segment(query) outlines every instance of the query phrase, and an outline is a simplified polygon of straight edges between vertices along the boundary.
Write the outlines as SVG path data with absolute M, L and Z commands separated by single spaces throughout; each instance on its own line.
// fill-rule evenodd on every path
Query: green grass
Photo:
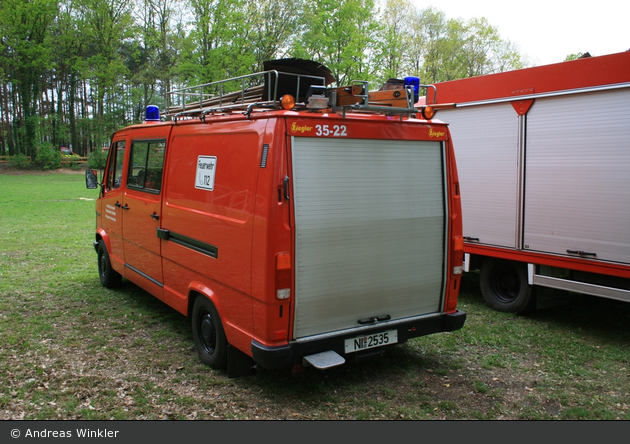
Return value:
M 254 376 L 232 379 L 203 365 L 197 359 L 187 319 L 128 282 L 115 291 L 102 288 L 97 277 L 96 258 L 92 243 L 95 224 L 94 207 L 96 192 L 85 190 L 83 175 L 58 173 L 35 175 L 0 175 L 0 419 L 361 419 L 437 419 L 630 420 L 630 304 L 578 295 L 572 296 L 572 304 L 522 316 L 493 312 L 482 302 L 475 273 L 465 276 L 459 307 L 468 313 L 467 323 L 461 331 L 423 337 L 393 348 L 378 359 L 356 362 L 350 359 L 345 365 L 323 372 L 308 368 L 300 375 L 291 375 L 291 369 L 261 372 Z

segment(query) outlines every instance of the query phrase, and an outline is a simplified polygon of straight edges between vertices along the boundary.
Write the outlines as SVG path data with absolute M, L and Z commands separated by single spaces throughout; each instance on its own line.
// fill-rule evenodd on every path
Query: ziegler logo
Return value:
M 429 132 L 429 137 L 441 137 L 445 136 L 445 132 L 439 131 L 435 131 L 431 128 Z
M 299 125 L 295 122 L 293 122 L 291 128 L 291 132 L 294 133 L 302 133 L 309 132 L 313 130 L 313 127 L 306 126 L 301 126 Z

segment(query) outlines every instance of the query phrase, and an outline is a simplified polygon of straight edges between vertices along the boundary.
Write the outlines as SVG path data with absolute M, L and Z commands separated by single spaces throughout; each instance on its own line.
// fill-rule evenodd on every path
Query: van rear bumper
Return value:
M 264 345 L 252 339 L 251 348 L 253 360 L 263 367 L 270 369 L 288 367 L 298 364 L 302 364 L 302 358 L 313 354 L 331 350 L 342 356 L 356 355 L 357 353 L 345 354 L 345 340 L 355 338 L 360 335 L 368 335 L 394 329 L 398 331 L 398 344 L 404 343 L 409 339 L 436 333 L 455 331 L 462 328 L 466 319 L 466 313 L 457 309 L 455 313 L 432 316 L 395 324 L 391 323 L 374 325 L 374 327 L 349 333 L 297 342 L 292 342 L 286 345 L 274 347 Z

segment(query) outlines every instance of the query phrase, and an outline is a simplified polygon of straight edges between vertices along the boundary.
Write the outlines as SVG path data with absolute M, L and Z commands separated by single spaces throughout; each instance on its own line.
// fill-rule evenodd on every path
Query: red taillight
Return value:
M 463 237 L 459 236 L 455 236 L 453 239 L 452 258 L 452 270 L 453 274 L 458 275 L 462 274 L 463 259 L 464 255 L 463 249 L 464 245 Z
M 453 236 L 452 241 L 451 256 L 452 276 L 450 280 L 451 286 L 447 291 L 445 304 L 444 308 L 447 313 L 454 313 L 456 310 L 459 291 L 458 287 L 463 268 L 463 258 L 464 254 L 463 249 L 464 244 L 462 236 Z
M 291 256 L 287 253 L 281 253 L 276 255 L 276 295 L 277 299 L 287 299 L 290 297 L 291 283 Z

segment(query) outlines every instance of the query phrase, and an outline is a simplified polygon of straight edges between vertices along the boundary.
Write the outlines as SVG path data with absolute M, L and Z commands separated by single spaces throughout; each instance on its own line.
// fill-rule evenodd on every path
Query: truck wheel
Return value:
M 226 338 L 219 315 L 211 301 L 200 294 L 195 301 L 192 314 L 192 323 L 193 337 L 201 362 L 213 368 L 221 370 L 227 368 L 227 348 L 228 344 Z
M 527 313 L 535 308 L 535 298 L 532 291 L 532 287 L 528 283 L 526 264 L 517 262 L 492 258 L 487 258 L 482 265 L 480 275 L 480 286 L 482 294 L 487 304 L 492 308 L 498 311 L 520 314 Z
M 114 288 L 120 286 L 123 277 L 111 267 L 111 264 L 107 249 L 103 241 L 99 242 L 97 257 L 98 257 L 98 268 L 101 285 L 107 288 Z

